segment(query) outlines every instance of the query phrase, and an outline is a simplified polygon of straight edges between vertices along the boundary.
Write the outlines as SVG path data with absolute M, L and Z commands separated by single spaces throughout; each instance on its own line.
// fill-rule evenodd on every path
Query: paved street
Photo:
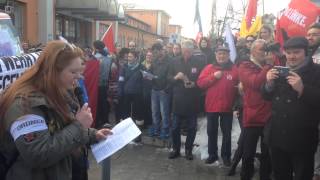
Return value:
M 175 160 L 170 160 L 167 158 L 169 149 L 165 147 L 160 147 L 164 144 L 158 141 L 151 143 L 148 137 L 143 137 L 143 142 L 150 145 L 135 144 L 131 144 L 127 146 L 122 150 L 114 155 L 112 158 L 111 179 L 114 180 L 206 180 L 210 179 L 219 180 L 232 180 L 239 179 L 239 168 L 235 177 L 229 177 L 225 176 L 228 169 L 222 165 L 216 164 L 208 166 L 204 164 L 204 160 L 207 156 L 206 147 L 206 122 L 202 118 L 198 124 L 199 129 L 195 143 L 196 147 L 194 148 L 195 160 L 193 161 L 187 161 L 183 156 Z M 91 156 L 90 161 L 91 167 L 89 173 L 90 180 L 100 180 L 101 174 L 101 168 Z M 232 151 L 235 152 L 237 137 L 239 133 L 239 128 L 237 121 L 234 121 L 233 130 L 233 144 Z M 219 147 L 221 144 L 221 134 L 219 131 Z M 182 147 L 182 156 L 184 153 Z

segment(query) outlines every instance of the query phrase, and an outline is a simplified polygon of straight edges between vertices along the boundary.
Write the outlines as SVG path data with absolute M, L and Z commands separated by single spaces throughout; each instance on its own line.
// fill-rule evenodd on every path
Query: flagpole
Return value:
M 226 11 L 223 22 L 221 32 L 222 33 L 225 32 L 224 31 L 225 25 L 227 18 L 227 16 L 230 4 L 231 3 L 230 0 L 229 0 L 226 10 Z M 221 34 L 221 36 L 223 35 Z
M 103 35 L 101 39 L 102 41 L 111 27 L 112 27 L 113 23 L 111 23 L 108 28 Z
M 263 12 L 263 16 L 265 13 L 265 9 L 264 0 L 262 0 Z

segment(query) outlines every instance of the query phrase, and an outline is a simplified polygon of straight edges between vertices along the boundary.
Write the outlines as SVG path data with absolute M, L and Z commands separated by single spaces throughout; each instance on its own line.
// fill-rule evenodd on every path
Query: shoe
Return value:
M 231 165 L 231 161 L 230 158 L 223 158 L 223 164 L 228 167 L 232 166 Z
M 188 160 L 193 160 L 193 157 L 192 150 L 186 150 L 185 153 L 185 158 Z
M 175 150 L 174 150 L 171 152 L 170 153 L 168 158 L 170 159 L 174 159 L 180 156 L 180 152 Z
M 214 156 L 210 156 L 206 159 L 205 164 L 211 164 L 218 160 L 218 157 Z
M 136 139 L 134 139 L 135 144 L 136 143 L 140 143 L 142 141 L 141 136 L 140 134 Z

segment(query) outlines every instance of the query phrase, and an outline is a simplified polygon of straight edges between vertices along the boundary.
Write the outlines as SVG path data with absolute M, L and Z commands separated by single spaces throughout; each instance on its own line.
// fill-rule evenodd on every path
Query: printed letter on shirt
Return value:
M 14 141 L 18 138 L 23 135 L 48 129 L 48 127 L 46 123 L 44 118 L 40 116 L 33 114 L 29 114 L 19 118 L 11 125 L 10 132 L 14 140 Z

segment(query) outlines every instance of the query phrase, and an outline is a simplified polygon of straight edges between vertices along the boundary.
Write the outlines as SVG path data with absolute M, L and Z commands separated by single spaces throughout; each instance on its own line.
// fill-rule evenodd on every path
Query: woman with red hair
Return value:
M 43 51 L 34 65 L 4 91 L 0 100 L 0 120 L 1 154 L 5 157 L 7 165 L 6 178 L 12 180 L 18 180 L 22 179 L 27 180 L 71 180 L 72 176 L 72 155 L 78 152 L 80 148 L 88 144 L 91 144 L 103 139 L 112 132 L 108 129 L 102 129 L 98 131 L 90 128 L 92 121 L 92 117 L 89 106 L 86 104 L 81 108 L 73 92 L 75 83 L 80 76 L 82 68 L 81 64 L 82 52 L 80 48 L 61 41 L 53 41 L 48 43 Z

